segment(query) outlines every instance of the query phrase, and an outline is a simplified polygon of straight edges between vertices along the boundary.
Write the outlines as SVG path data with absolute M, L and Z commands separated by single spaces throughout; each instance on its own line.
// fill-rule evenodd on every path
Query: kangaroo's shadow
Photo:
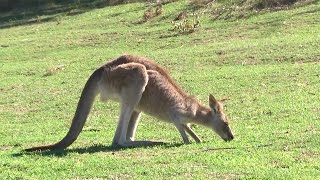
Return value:
M 105 152 L 111 152 L 124 151 L 128 149 L 148 148 L 157 147 L 165 148 L 178 147 L 184 144 L 182 143 L 155 143 L 155 144 L 136 146 L 126 147 L 114 146 L 110 145 L 108 146 L 99 144 L 88 147 L 70 149 L 58 150 L 39 151 L 33 152 L 28 152 L 22 151 L 18 153 L 12 154 L 13 157 L 18 157 L 26 155 L 34 155 L 47 156 L 51 156 L 62 157 L 67 155 L 70 153 L 74 153 L 83 154 L 87 153 L 92 154 L 90 153 Z

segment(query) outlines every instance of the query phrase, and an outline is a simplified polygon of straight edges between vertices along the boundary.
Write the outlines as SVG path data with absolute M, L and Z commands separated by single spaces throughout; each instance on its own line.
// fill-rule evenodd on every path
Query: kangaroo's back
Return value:
M 115 67 L 121 64 L 132 63 L 136 63 L 143 64 L 146 68 L 148 70 L 152 70 L 157 72 L 163 76 L 176 90 L 178 92 L 182 95 L 188 97 L 186 94 L 176 82 L 170 76 L 166 69 L 152 61 L 145 57 L 134 55 L 122 55 L 116 59 L 104 65 L 106 66 Z

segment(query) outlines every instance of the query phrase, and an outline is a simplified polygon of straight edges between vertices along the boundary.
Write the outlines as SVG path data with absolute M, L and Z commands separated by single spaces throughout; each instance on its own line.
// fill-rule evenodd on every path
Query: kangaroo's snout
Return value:
M 234 139 L 234 136 L 232 134 L 227 138 L 223 140 L 227 141 L 230 141 Z
M 234 139 L 234 136 L 232 132 L 229 132 L 226 137 L 223 138 L 223 140 L 227 142 L 228 141 L 230 141 Z

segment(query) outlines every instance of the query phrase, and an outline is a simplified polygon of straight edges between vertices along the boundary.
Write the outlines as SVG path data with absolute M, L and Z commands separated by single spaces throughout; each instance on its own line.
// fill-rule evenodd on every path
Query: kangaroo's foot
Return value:
M 125 141 L 127 142 L 117 143 L 112 143 L 112 146 L 115 147 L 138 147 L 151 146 L 162 145 L 166 144 L 166 143 L 158 141 Z

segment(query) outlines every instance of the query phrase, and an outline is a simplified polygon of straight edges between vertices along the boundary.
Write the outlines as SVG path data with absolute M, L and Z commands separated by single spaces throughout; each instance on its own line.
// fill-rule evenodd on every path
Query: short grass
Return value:
M 147 7 L 141 3 L 120 5 L 82 11 L 76 15 L 65 12 L 3 21 L 0 31 L 0 179 L 93 179 L 97 178 L 114 179 L 221 179 L 320 179 L 320 62 L 320 2 L 281 11 L 272 11 L 240 19 L 215 20 L 211 15 L 201 15 L 201 27 L 196 32 L 189 34 L 180 34 L 171 30 L 173 26 L 171 22 L 178 13 L 188 8 L 185 1 L 181 1 L 163 5 L 164 11 L 162 15 L 143 23 L 142 16 Z M 80 93 L 87 78 L 95 68 L 124 53 L 144 55 L 165 66 L 184 89 L 206 105 L 209 92 L 218 98 L 227 97 L 226 111 L 230 118 L 235 140 L 226 144 L 209 129 L 195 125 L 195 130 L 205 142 L 200 144 L 181 145 L 182 140 L 178 132 L 172 125 L 161 122 L 152 117 L 144 115 L 138 128 L 137 139 L 149 139 L 166 141 L 167 145 L 151 147 L 116 149 L 110 147 L 118 115 L 118 104 L 110 102 L 106 104 L 97 101 L 86 125 L 78 140 L 65 151 L 26 154 L 21 150 L 32 146 L 52 143 L 61 139 L 68 129 Z

